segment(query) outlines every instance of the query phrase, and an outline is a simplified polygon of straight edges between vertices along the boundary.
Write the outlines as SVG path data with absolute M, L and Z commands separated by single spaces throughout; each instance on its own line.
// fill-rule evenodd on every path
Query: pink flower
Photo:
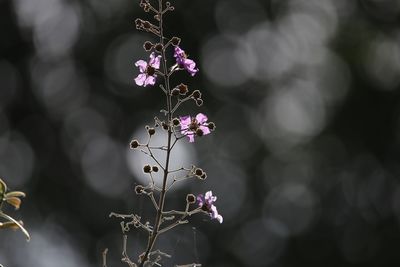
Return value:
M 180 117 L 180 120 L 181 134 L 188 136 L 189 140 L 189 142 L 194 142 L 194 137 L 195 135 L 200 136 L 206 135 L 210 133 L 210 129 L 208 127 L 207 120 L 208 120 L 207 116 L 201 113 L 198 113 L 195 118 L 191 118 L 191 116 L 186 116 Z
M 191 75 L 192 76 L 194 76 L 199 70 L 200 69 L 196 68 L 196 63 L 192 60 L 187 58 L 187 56 L 185 52 L 180 47 L 176 46 L 175 45 L 174 55 L 177 65 L 181 68 L 183 68 L 187 70 Z
M 140 73 L 135 79 L 135 83 L 140 86 L 146 87 L 148 85 L 154 85 L 155 83 L 156 74 L 156 70 L 160 68 L 160 64 L 161 56 L 155 56 L 154 52 L 150 54 L 150 59 L 148 63 L 146 61 L 142 60 L 138 60 L 135 64 L 135 66 L 139 67 Z
M 208 212 L 210 216 L 213 219 L 217 219 L 221 224 L 223 221 L 223 217 L 219 214 L 218 213 L 216 206 L 215 207 L 214 203 L 217 199 L 217 197 L 212 195 L 212 191 L 208 191 L 205 195 L 201 194 L 197 196 L 198 205 L 206 212 Z

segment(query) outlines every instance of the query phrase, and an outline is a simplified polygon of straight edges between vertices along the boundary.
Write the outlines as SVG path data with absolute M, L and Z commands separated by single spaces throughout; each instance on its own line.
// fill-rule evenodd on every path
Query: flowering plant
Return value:
M 172 86 L 170 78 L 173 74 L 179 71 L 185 71 L 191 76 L 195 76 L 199 71 L 194 61 L 188 57 L 184 50 L 180 47 L 181 39 L 177 37 L 167 38 L 164 33 L 163 15 L 174 10 L 170 2 L 158 1 L 158 6 L 154 6 L 149 0 L 141 0 L 140 5 L 145 12 L 153 13 L 156 24 L 140 19 L 136 19 L 136 29 L 152 33 L 159 40 L 155 43 L 146 40 L 143 46 L 146 51 L 150 52 L 149 61 L 139 60 L 134 64 L 140 72 L 134 80 L 137 86 L 154 86 L 159 82 L 159 87 L 166 98 L 166 108 L 162 110 L 164 118 L 154 117 L 154 127 L 146 126 L 148 137 L 147 142 L 143 143 L 135 139 L 131 141 L 130 147 L 147 155 L 153 163 L 143 166 L 143 171 L 149 178 L 149 183 L 145 185 L 136 185 L 135 190 L 136 194 L 146 196 L 150 199 L 155 209 L 155 217 L 153 223 L 141 221 L 141 216 L 134 214 L 125 214 L 111 213 L 110 216 L 122 219 L 123 244 L 122 261 L 126 263 L 131 267 L 160 266 L 163 258 L 171 256 L 154 248 L 157 238 L 162 234 L 174 228 L 179 225 L 188 223 L 188 217 L 198 213 L 204 213 L 222 224 L 224 218 L 219 214 L 215 205 L 217 198 L 211 191 L 196 196 L 192 194 L 187 194 L 185 210 L 165 210 L 166 194 L 175 182 L 193 178 L 204 180 L 207 176 L 206 172 L 195 166 L 170 169 L 170 158 L 175 144 L 181 140 L 192 143 L 198 138 L 211 133 L 215 128 L 215 124 L 208 121 L 208 117 L 202 113 L 192 116 L 186 114 L 177 118 L 176 114 L 181 104 L 188 101 L 193 101 L 198 107 L 203 105 L 202 93 L 198 90 L 190 90 L 186 84 L 181 83 Z M 148 235 L 148 242 L 145 251 L 141 253 L 137 261 L 132 260 L 128 255 L 126 247 L 127 243 L 127 234 L 131 226 L 144 230 Z M 152 146 L 152 138 L 156 133 L 156 129 L 167 132 L 167 139 L 164 146 Z M 162 186 L 156 185 L 152 174 L 162 170 Z M 166 152 L 163 161 L 155 156 L 154 150 L 160 150 Z M 174 63 L 168 65 L 167 54 L 173 52 Z M 106 259 L 107 249 L 103 254 L 103 267 L 107 266 Z M 179 266 L 201 266 L 194 263 L 186 265 Z M 177 173 L 183 173 L 182 177 L 177 177 Z

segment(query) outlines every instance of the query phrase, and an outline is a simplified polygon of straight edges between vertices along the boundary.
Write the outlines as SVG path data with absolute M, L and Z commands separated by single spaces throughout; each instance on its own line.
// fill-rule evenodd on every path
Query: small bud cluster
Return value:
M 145 173 L 158 172 L 158 170 L 159 170 L 157 166 L 154 166 L 146 165 L 144 166 L 143 167 L 144 174 Z

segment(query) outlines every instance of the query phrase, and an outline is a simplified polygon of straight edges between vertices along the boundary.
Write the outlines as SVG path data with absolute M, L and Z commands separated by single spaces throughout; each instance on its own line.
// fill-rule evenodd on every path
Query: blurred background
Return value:
M 194 163 L 208 172 L 207 180 L 182 183 L 167 197 L 168 208 L 184 208 L 186 193 L 202 193 L 211 189 L 218 198 L 216 204 L 224 219 L 223 225 L 202 215 L 192 217 L 192 223 L 171 231 L 159 240 L 157 247 L 173 256 L 174 261 L 165 261 L 163 266 L 196 262 L 215 267 L 258 266 L 398 266 L 400 262 L 400 23 L 400 0 L 177 0 L 173 2 L 177 10 L 165 20 L 167 35 L 182 37 L 181 47 L 198 63 L 200 71 L 193 79 L 185 73 L 178 74 L 172 83 L 187 82 L 192 89 L 202 89 L 205 106 L 185 105 L 180 115 L 206 113 L 217 125 L 217 131 L 192 143 L 181 142 L 172 161 L 175 166 Z M 134 137 L 144 141 L 146 135 L 145 128 L 164 106 L 164 99 L 158 87 L 137 87 L 133 80 L 139 73 L 133 62 L 149 56 L 141 49 L 144 40 L 154 40 L 151 35 L 135 30 L 134 19 L 150 19 L 138 6 L 139 0 L 0 0 L 0 175 L 13 190 L 21 190 L 28 193 L 19 212 L 7 209 L 10 215 L 23 221 L 33 237 L 28 244 L 21 232 L 0 231 L 0 263 L 8 267 L 36 266 L 45 267 L 101 266 L 101 251 L 109 247 L 108 267 L 125 266 L 120 261 L 122 238 L 119 220 L 107 217 L 110 212 L 137 213 L 151 221 L 154 214 L 148 199 L 133 194 L 134 185 L 147 183 L 140 167 L 149 161 L 139 153 L 129 149 L 129 142 Z M 143 232 L 132 230 L 129 236 L 128 251 L 135 260 L 147 241 Z M 166 138 L 159 130 L 155 138 L 160 142 Z

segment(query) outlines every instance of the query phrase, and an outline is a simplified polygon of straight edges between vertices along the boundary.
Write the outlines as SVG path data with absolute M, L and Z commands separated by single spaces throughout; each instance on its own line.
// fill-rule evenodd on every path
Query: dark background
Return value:
M 399 133 L 400 35 L 399 26 L 400 2 L 395 0 L 175 0 L 176 11 L 165 19 L 167 36 L 177 35 L 182 38 L 181 46 L 198 64 L 200 71 L 193 79 L 185 73 L 178 74 L 172 83 L 187 82 L 192 89 L 202 89 L 205 105 L 199 108 L 191 104 L 185 105 L 180 115 L 206 113 L 217 125 L 216 131 L 192 144 L 183 141 L 176 151 L 174 165 L 194 163 L 207 171 L 208 180 L 187 182 L 167 195 L 168 208 L 183 208 L 186 193 L 198 194 L 211 189 L 218 197 L 216 205 L 226 221 L 221 225 L 203 215 L 194 216 L 191 224 L 170 231 L 156 246 L 174 257 L 163 266 L 196 262 L 215 267 L 258 266 L 398 266 L 400 262 L 400 238 Z M 27 244 L 20 232 L 4 231 L 0 232 L 0 263 L 7 267 L 34 266 L 44 267 L 101 266 L 101 250 L 109 248 L 109 267 L 120 266 L 121 234 L 118 219 L 108 219 L 109 212 L 137 213 L 152 221 L 154 213 L 148 200 L 133 193 L 133 186 L 145 182 L 140 167 L 147 162 L 143 156 L 129 149 L 131 138 L 145 138 L 144 125 L 150 124 L 165 102 L 158 87 L 137 87 L 132 80 L 139 73 L 133 62 L 148 58 L 141 45 L 153 36 L 135 30 L 134 21 L 137 17 L 149 19 L 134 0 L 93 0 L 79 1 L 57 0 L 0 0 L 0 175 L 13 190 L 24 190 L 28 194 L 19 212 L 7 209 L 10 215 L 23 220 L 33 239 Z M 132 229 L 129 236 L 129 253 L 135 260 L 146 242 L 145 234 Z M 155 135 L 164 140 L 161 131 Z

